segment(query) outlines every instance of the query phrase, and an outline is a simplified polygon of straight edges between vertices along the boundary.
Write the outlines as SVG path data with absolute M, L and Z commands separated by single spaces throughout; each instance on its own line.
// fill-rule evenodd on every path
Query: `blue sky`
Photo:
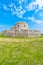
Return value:
M 28 23 L 29 27 L 29 29 L 36 30 L 40 30 L 41 33 L 43 33 L 43 0 L 0 0 L 0 32 L 4 30 L 8 29 L 14 25 L 18 22 L 20 21 L 20 22 L 24 21 Z

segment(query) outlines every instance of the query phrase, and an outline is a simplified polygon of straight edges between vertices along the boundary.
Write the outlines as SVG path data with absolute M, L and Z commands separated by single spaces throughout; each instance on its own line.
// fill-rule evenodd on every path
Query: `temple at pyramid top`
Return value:
M 15 25 L 10 28 L 10 30 L 28 30 L 28 24 L 25 22 L 17 22 Z

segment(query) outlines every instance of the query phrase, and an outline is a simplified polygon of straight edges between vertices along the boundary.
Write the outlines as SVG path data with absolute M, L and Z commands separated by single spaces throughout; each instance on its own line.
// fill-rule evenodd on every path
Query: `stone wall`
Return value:
M 36 30 L 28 30 L 28 24 L 24 22 L 18 22 L 17 24 L 8 30 L 3 31 L 2 33 L 4 36 L 17 37 L 36 37 L 40 36 L 40 31 Z
M 11 31 L 3 32 L 4 37 L 5 36 L 16 37 L 36 37 L 40 36 L 40 32 L 38 31 L 34 31 L 30 30 L 32 31 L 28 30 L 24 30 L 20 31 L 16 30 L 15 31 Z
M 39 37 L 40 35 L 40 31 L 36 30 L 29 30 L 28 33 L 28 37 Z

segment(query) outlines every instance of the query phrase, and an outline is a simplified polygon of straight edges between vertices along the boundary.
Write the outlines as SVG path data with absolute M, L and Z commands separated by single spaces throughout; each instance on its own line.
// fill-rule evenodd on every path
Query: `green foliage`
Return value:
M 43 36 L 41 34 L 41 37 L 37 38 L 15 38 L 3 37 L 1 34 L 0 36 L 0 65 L 43 65 Z

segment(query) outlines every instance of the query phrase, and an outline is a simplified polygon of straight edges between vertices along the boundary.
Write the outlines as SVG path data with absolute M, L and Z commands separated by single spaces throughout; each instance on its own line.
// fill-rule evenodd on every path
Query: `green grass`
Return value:
M 43 65 L 43 35 L 42 35 L 38 38 L 12 38 L 0 36 L 0 65 Z

